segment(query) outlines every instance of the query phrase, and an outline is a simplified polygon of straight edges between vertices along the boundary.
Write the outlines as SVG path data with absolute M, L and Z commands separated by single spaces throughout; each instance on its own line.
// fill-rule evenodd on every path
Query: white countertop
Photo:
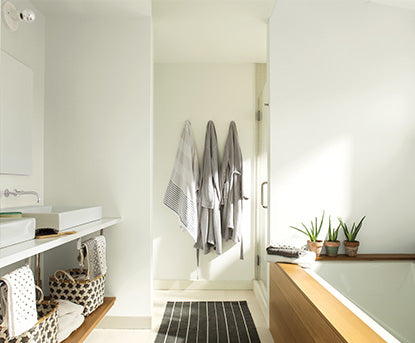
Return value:
M 102 219 L 78 226 L 73 227 L 65 231 L 78 231 L 74 234 L 61 236 L 56 238 L 42 239 L 34 239 L 13 245 L 6 247 L 0 249 L 0 269 L 6 266 L 35 255 L 41 253 L 90 234 L 112 226 L 121 222 L 121 218 L 102 218 Z

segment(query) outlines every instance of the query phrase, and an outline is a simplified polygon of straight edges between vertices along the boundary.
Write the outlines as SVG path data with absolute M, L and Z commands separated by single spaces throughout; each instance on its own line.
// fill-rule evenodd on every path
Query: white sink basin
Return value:
M 65 207 L 43 206 L 35 206 L 22 208 L 19 210 L 23 213 L 23 217 L 31 217 L 36 219 L 36 228 L 53 228 L 62 231 L 75 226 L 98 220 L 102 218 L 102 206 L 85 208 L 77 207 Z
M 0 248 L 1 248 L 32 239 L 34 239 L 35 235 L 35 218 L 0 218 Z

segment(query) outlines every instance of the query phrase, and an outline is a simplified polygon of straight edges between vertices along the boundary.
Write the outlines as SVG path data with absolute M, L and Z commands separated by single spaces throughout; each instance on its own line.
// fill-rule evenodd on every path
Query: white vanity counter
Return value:
M 1 268 L 27 258 L 54 248 L 69 242 L 73 241 L 90 234 L 112 226 L 121 222 L 121 218 L 103 218 L 99 220 L 70 228 L 66 231 L 76 231 L 76 233 L 74 234 L 62 236 L 56 238 L 42 239 L 34 239 L 6 247 L 0 249 L 0 268 Z

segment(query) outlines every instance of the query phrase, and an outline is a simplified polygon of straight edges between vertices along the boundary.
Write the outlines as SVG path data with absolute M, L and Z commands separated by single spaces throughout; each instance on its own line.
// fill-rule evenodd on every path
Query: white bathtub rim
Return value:
M 315 272 L 310 269 L 303 269 L 308 273 L 334 296 L 348 308 L 358 317 L 365 323 L 384 340 L 389 343 L 402 343 L 400 341 L 373 319 L 357 306 L 338 291 L 326 281 Z

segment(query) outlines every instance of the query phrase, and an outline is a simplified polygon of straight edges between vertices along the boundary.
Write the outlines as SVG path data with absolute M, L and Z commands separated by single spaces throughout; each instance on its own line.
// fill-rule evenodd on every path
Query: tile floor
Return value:
M 125 343 L 129 342 L 150 343 L 154 342 L 164 311 L 167 301 L 220 301 L 243 300 L 247 301 L 262 343 L 273 343 L 272 337 L 267 327 L 265 320 L 253 291 L 242 291 L 236 290 L 224 291 L 217 290 L 213 291 L 155 291 L 154 295 L 153 318 L 153 326 L 152 330 L 113 330 L 95 329 L 85 342 L 88 343 L 106 343 L 121 342 Z

